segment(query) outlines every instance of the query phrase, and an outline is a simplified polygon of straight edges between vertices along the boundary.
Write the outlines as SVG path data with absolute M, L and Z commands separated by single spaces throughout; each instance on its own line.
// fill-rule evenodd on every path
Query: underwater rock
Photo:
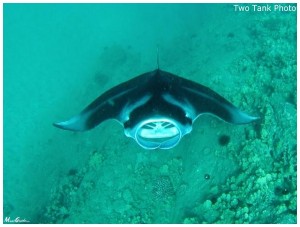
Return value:
M 198 218 L 192 217 L 188 217 L 190 218 L 185 218 L 183 222 L 183 224 L 198 224 L 199 223 L 197 219 Z
M 133 201 L 133 197 L 131 191 L 129 189 L 125 189 L 122 195 L 123 199 L 128 203 L 134 202 Z
M 203 204 L 196 208 L 195 211 L 198 215 L 203 218 L 205 222 L 209 223 L 213 223 L 217 220 L 220 215 L 218 211 L 214 208 L 211 200 L 206 200 Z
M 291 214 L 286 214 L 288 215 L 284 215 L 284 216 L 277 219 L 276 223 L 281 224 L 296 224 L 297 222 L 296 216 Z

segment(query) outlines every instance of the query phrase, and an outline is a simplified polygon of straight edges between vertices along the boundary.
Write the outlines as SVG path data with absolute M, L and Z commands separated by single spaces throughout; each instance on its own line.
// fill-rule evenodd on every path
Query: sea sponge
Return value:
M 163 176 L 159 176 L 154 182 L 152 192 L 156 200 L 164 200 L 171 196 L 175 195 L 175 193 L 173 185 L 169 176 L 167 176 L 161 175 Z

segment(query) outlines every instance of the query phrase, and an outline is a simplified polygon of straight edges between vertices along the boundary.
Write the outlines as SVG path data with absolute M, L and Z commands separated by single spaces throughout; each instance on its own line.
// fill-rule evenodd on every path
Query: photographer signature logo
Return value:
M 27 223 L 31 222 L 27 220 L 19 217 L 17 217 L 13 219 L 10 217 L 5 217 L 4 222 L 7 223 Z

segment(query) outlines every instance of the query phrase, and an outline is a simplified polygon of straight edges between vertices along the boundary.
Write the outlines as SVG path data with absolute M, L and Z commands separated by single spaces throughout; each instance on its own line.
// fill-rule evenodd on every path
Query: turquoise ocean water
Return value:
M 248 5 L 249 11 L 237 11 L 233 4 L 4 4 L 4 218 L 3 222 L 60 223 L 296 223 L 296 63 L 296 12 L 275 10 L 275 4 L 269 4 L 271 12 L 259 12 L 250 4 L 240 4 L 239 9 Z M 248 113 L 262 118 L 260 122 L 247 125 L 231 125 L 211 116 L 202 116 L 194 123 L 192 133 L 184 137 L 175 148 L 168 150 L 144 150 L 131 139 L 126 137 L 121 126 L 113 120 L 106 121 L 95 129 L 84 133 L 76 133 L 61 130 L 52 126 L 53 122 L 64 120 L 76 114 L 107 89 L 143 73 L 156 69 L 156 55 L 157 45 L 160 51 L 160 68 L 209 87 Z M 286 7 L 295 5 L 280 5 Z

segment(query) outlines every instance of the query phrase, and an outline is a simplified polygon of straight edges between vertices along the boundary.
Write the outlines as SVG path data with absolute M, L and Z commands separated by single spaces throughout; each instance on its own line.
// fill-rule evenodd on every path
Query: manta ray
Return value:
M 165 71 L 161 70 L 158 64 L 155 70 L 140 75 L 134 78 L 120 84 L 110 89 L 102 94 L 78 114 L 68 120 L 56 123 L 53 125 L 59 128 L 72 131 L 84 131 L 92 129 L 106 120 L 111 119 L 117 120 L 124 128 L 125 135 L 132 138 L 142 147 L 146 149 L 169 149 L 174 147 L 180 142 L 181 138 L 192 131 L 192 125 L 198 117 L 204 114 L 211 114 L 229 123 L 236 124 L 245 124 L 250 123 L 259 119 L 258 117 L 250 116 L 236 107 L 216 92 L 207 87 L 200 84 Z

